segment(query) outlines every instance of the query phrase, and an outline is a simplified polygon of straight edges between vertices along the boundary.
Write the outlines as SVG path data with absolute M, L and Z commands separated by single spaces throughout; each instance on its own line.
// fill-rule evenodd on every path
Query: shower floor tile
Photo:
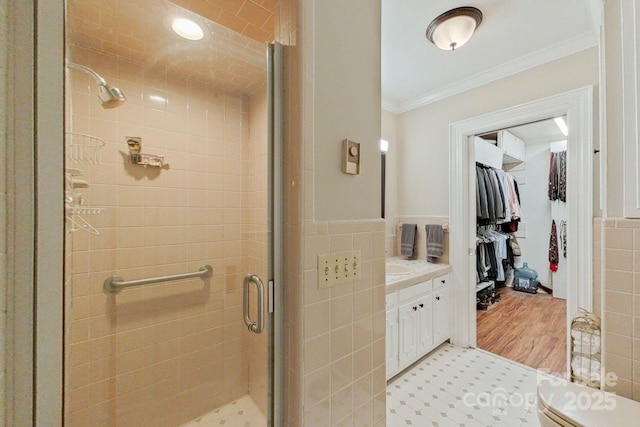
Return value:
M 387 384 L 387 427 L 426 426 L 501 426 L 520 427 L 539 426 L 536 409 L 536 393 L 538 381 L 550 377 L 546 374 L 477 349 L 464 349 L 446 343 L 411 369 Z
M 212 427 L 216 426 L 235 427 L 266 427 L 267 423 L 265 418 L 250 396 L 246 395 L 238 399 L 211 412 L 195 420 L 185 424 L 181 427 Z

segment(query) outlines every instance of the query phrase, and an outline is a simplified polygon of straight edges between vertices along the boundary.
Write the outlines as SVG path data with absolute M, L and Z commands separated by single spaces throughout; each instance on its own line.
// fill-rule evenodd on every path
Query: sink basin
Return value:
M 386 264 L 386 274 L 389 275 L 405 275 L 410 273 L 414 271 L 413 270 L 412 268 L 404 265 L 394 264 Z

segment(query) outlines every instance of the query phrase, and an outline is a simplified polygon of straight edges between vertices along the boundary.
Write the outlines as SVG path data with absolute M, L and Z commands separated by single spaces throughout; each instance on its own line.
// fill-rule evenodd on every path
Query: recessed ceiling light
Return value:
M 204 33 L 201 27 L 196 23 L 188 19 L 184 18 L 176 18 L 172 24 L 172 28 L 176 34 L 186 39 L 195 41 L 200 40 L 204 37 Z

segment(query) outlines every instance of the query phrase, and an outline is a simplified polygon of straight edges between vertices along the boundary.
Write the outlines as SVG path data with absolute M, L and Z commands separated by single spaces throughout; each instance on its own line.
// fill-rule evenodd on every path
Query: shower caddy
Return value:
M 83 171 L 77 168 L 65 168 L 65 192 L 64 196 L 65 204 L 65 218 L 70 223 L 69 231 L 73 232 L 81 230 L 98 236 L 101 233 L 84 217 L 95 215 L 99 215 L 104 212 L 104 208 L 100 207 L 92 207 L 83 205 L 83 201 L 82 192 L 75 190 L 78 188 L 86 188 L 89 186 L 88 182 L 77 177 L 84 175 Z M 66 144 L 66 155 L 68 159 L 75 164 L 101 164 L 100 151 L 105 145 L 105 141 L 99 138 L 84 134 L 69 132 L 65 134 Z

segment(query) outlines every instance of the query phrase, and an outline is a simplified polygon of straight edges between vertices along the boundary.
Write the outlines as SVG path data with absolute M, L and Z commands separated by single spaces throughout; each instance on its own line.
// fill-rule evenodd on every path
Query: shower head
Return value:
M 126 99 L 125 95 L 123 93 L 119 88 L 111 86 L 105 83 L 106 84 L 99 84 L 99 97 L 102 102 L 102 108 L 109 109 L 116 108 L 120 106 L 125 103 Z
M 76 69 L 91 75 L 95 79 L 98 84 L 98 96 L 102 103 L 102 107 L 106 109 L 110 109 L 118 107 L 126 102 L 126 97 L 119 88 L 109 85 L 103 77 L 91 69 L 85 66 L 69 62 L 68 61 L 67 67 L 71 69 Z

